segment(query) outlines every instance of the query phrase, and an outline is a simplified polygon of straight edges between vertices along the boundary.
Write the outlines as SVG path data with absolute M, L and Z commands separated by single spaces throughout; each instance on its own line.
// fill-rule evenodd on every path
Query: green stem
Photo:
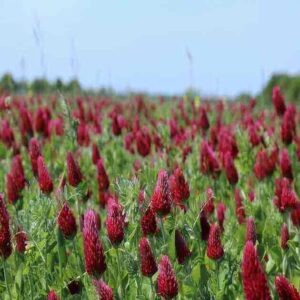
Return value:
M 79 201 L 79 198 L 76 190 L 76 208 L 78 216 L 78 223 L 80 226 L 81 216 Z
M 120 299 L 123 299 L 123 292 L 122 279 L 121 272 L 120 263 L 119 252 L 119 248 L 116 248 L 117 263 L 118 267 L 117 266 L 118 270 L 118 279 L 120 290 Z
M 32 283 L 31 272 L 29 272 L 28 277 L 30 289 L 31 299 L 33 300 L 33 294 Z M 26 222 L 27 226 L 27 228 L 30 228 L 29 225 L 30 224 L 29 219 L 29 214 L 27 214 Z M 43 258 L 43 254 L 39 251 L 41 255 L 42 259 Z M 29 236 L 30 241 L 31 239 L 31 237 Z M 37 248 L 38 250 L 40 249 L 38 248 Z M 27 233 L 29 234 L 29 232 Z
M 160 225 L 162 233 L 164 244 L 166 243 L 165 234 L 163 221 L 162 217 L 158 218 L 160 219 Z
M 297 227 L 297 232 L 298 246 L 297 253 L 299 256 L 300 252 L 300 231 Z
M 152 277 L 148 278 L 150 279 L 150 299 L 154 299 L 155 292 L 154 288 L 153 281 Z
M 32 283 L 30 272 L 29 273 L 28 278 L 29 282 L 30 290 L 31 299 L 33 299 L 33 296 Z
M 220 262 L 218 261 L 216 261 L 216 270 L 217 282 L 218 290 L 220 290 L 220 286 L 219 273 Z
M 18 211 L 15 205 L 13 205 L 16 217 L 16 219 L 19 226 L 20 224 L 18 216 Z
M 81 273 L 81 265 L 82 261 L 81 260 L 80 262 L 81 258 L 78 254 L 77 248 L 75 242 L 75 237 L 72 242 L 73 246 L 73 250 L 76 257 L 77 264 L 78 268 L 80 271 Z
M 12 300 L 12 298 L 10 288 L 8 282 L 7 272 L 6 267 L 7 267 L 6 265 L 6 261 L 7 260 L 3 259 L 3 267 L 4 271 L 5 283 L 6 287 L 9 297 L 10 300 Z
M 45 262 L 44 260 L 45 270 L 45 292 L 47 289 L 47 271 L 48 265 L 47 265 L 48 245 L 48 219 L 51 209 L 51 203 L 48 197 L 46 197 L 45 200 L 47 201 L 47 205 L 48 205 L 46 214 L 45 219 L 45 231 L 47 235 L 46 234 L 45 243 L 45 249 L 44 256 Z
M 45 292 L 47 289 L 47 266 L 48 268 L 47 263 L 47 256 L 48 240 L 46 236 L 45 251 L 44 255 L 45 259 L 44 263 L 45 267 Z M 46 233 L 47 231 L 47 224 L 46 226 Z
M 140 278 L 141 277 L 137 276 L 136 276 L 135 280 L 136 278 L 137 288 L 137 297 L 139 297 L 142 290 L 140 282 Z

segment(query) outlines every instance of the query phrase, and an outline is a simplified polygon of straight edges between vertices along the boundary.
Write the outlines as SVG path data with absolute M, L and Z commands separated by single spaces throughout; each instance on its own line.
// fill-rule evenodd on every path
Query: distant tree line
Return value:
M 109 88 L 102 88 L 98 90 L 92 89 L 85 89 L 80 85 L 79 81 L 75 78 L 67 82 L 65 82 L 59 78 L 52 82 L 51 82 L 44 78 L 37 78 L 31 82 L 23 80 L 15 80 L 11 74 L 5 73 L 0 80 L 0 93 L 6 92 L 16 94 L 24 94 L 30 92 L 33 94 L 42 94 L 56 92 L 60 92 L 66 94 L 71 94 L 75 95 L 82 94 L 91 94 L 89 95 L 97 94 L 106 95 L 110 94 L 114 91 Z
M 290 102 L 299 103 L 300 101 L 300 74 L 298 75 L 278 74 L 274 74 L 269 80 L 263 89 L 259 96 L 260 98 L 266 102 L 267 102 L 271 101 L 272 97 L 272 90 L 274 86 L 278 85 L 281 89 L 286 99 Z
M 41 94 L 57 92 L 58 91 L 62 93 L 76 95 L 80 94 L 97 95 L 110 95 L 114 94 L 113 88 L 87 89 L 82 87 L 77 79 L 73 79 L 68 82 L 65 82 L 59 78 L 52 82 L 51 82 L 44 78 L 38 78 L 30 82 L 23 80 L 15 80 L 11 74 L 5 73 L 0 80 L 0 93 L 5 92 L 23 94 L 30 92 L 33 94 Z M 274 74 L 269 80 L 261 92 L 254 97 L 265 103 L 269 103 L 272 99 L 272 88 L 277 85 L 281 88 L 283 93 L 288 101 L 296 103 L 300 102 L 300 75 Z M 235 100 L 240 101 L 247 101 L 253 96 L 244 92 L 235 98 Z M 193 94 L 196 92 L 189 89 L 186 93 L 188 95 Z M 122 94 L 121 96 L 126 96 Z
M 296 103 L 300 103 L 300 75 L 290 75 L 282 73 L 283 74 L 275 74 L 271 76 L 271 77 L 261 91 L 256 95 L 252 95 L 248 93 L 243 93 L 239 95 L 235 98 L 236 101 L 247 102 L 251 98 L 256 98 L 260 103 L 265 104 L 271 103 L 272 99 L 272 91 L 274 86 L 279 86 L 285 98 L 289 102 Z

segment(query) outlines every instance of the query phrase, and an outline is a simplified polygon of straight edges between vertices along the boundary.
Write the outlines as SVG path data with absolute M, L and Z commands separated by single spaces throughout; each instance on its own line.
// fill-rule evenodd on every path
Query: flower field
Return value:
M 276 86 L 272 92 L 273 103 L 263 105 L 251 99 L 247 102 L 205 101 L 183 98 L 168 100 L 137 96 L 124 100 L 107 97 L 87 96 L 69 97 L 53 94 L 41 96 L 0 96 L 0 300 L 33 299 L 103 299 L 230 299 L 263 300 L 267 299 L 300 300 L 300 180 L 300 109 L 284 100 L 284 91 Z

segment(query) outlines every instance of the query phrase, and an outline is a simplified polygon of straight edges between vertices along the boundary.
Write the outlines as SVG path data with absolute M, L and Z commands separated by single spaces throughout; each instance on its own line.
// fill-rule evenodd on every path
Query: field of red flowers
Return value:
M 106 97 L 75 97 L 65 98 L 61 95 L 29 96 L 0 96 L 0 298 L 12 300 L 25 299 L 209 299 L 235 299 L 258 300 L 270 299 L 293 300 L 300 299 L 300 202 L 299 167 L 300 153 L 300 112 L 297 107 L 286 102 L 280 87 L 273 87 L 273 105 L 259 105 L 253 98 L 246 103 L 220 101 L 212 102 L 183 98 L 169 101 L 138 96 L 122 101 Z

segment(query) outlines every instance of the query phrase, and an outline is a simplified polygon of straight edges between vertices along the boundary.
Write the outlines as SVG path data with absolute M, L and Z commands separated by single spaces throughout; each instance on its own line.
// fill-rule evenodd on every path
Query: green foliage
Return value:
M 5 73 L 2 77 L 0 83 L 0 92 L 1 90 L 3 91 L 14 92 L 16 88 L 16 84 L 15 81 L 10 73 Z
M 286 98 L 287 101 L 297 103 L 300 101 L 300 75 L 296 75 L 280 74 L 274 74 L 267 83 L 258 97 L 262 100 L 270 103 L 272 99 L 272 90 L 274 86 L 278 85 L 281 89 Z
M 108 238 L 105 226 L 106 210 L 99 207 L 95 166 L 91 162 L 91 147 L 79 147 L 76 141 L 77 120 L 72 117 L 73 104 L 60 94 L 55 112 L 63 117 L 65 134 L 63 137 L 53 136 L 49 139 L 43 139 L 43 154 L 47 166 L 57 189 L 61 177 L 66 174 L 66 152 L 70 150 L 76 153 L 76 158 L 84 175 L 84 182 L 75 188 L 67 185 L 62 194 L 46 196 L 40 193 L 38 183 L 32 172 L 26 147 L 20 147 L 27 183 L 21 198 L 15 206 L 7 204 L 11 218 L 12 234 L 16 232 L 19 224 L 28 235 L 29 242 L 24 254 L 19 254 L 15 251 L 6 261 L 7 279 L 12 299 L 44 299 L 50 289 L 55 289 L 62 299 L 98 299 L 91 278 L 85 271 L 82 233 L 79 228 L 81 214 L 91 207 L 100 214 L 102 229 L 98 232 L 104 248 L 107 266 L 102 278 L 109 286 L 113 288 L 115 299 L 157 299 L 154 285 L 157 279 L 157 273 L 153 277 L 153 283 L 140 273 L 139 241 L 142 235 L 140 221 L 141 216 L 138 200 L 140 189 L 146 192 L 144 207 L 148 207 L 157 177 L 159 169 L 163 168 L 170 171 L 176 162 L 181 165 L 190 188 L 190 197 L 186 203 L 188 210 L 184 213 L 179 207 L 173 207 L 171 214 L 165 217 L 159 231 L 148 238 L 158 263 L 163 255 L 169 256 L 179 284 L 180 299 L 243 299 L 243 293 L 240 268 L 245 240 L 245 224 L 239 224 L 235 215 L 234 188 L 229 184 L 223 171 L 216 179 L 199 173 L 199 146 L 203 138 L 200 134 L 188 142 L 193 149 L 183 165 L 181 148 L 174 145 L 170 137 L 167 122 L 162 122 L 154 129 L 150 126 L 150 122 L 141 114 L 141 122 L 160 135 L 164 144 L 171 147 L 167 152 L 165 147 L 158 156 L 153 147 L 151 157 L 143 158 L 136 153 L 131 154 L 124 149 L 124 136 L 113 136 L 111 132 L 111 121 L 107 117 L 102 120 L 103 131 L 101 135 L 91 134 L 91 139 L 99 147 L 110 182 L 110 193 L 117 195 L 126 213 L 125 240 L 117 247 L 113 246 Z M 235 133 L 239 154 L 235 161 L 240 180 L 236 186 L 240 189 L 247 216 L 254 216 L 257 233 L 257 247 L 260 259 L 272 289 L 272 296 L 275 295 L 273 284 L 275 276 L 280 273 L 287 275 L 296 286 L 300 281 L 299 232 L 289 224 L 291 238 L 288 249 L 284 252 L 280 247 L 279 241 L 281 224 L 287 220 L 287 216 L 280 214 L 273 204 L 274 186 L 273 182 L 279 175 L 278 169 L 273 176 L 261 181 L 256 180 L 253 175 L 253 167 L 258 147 L 254 149 L 250 146 L 247 131 L 241 126 L 236 126 Z M 222 242 L 225 254 L 217 263 L 206 256 L 206 242 L 202 241 L 199 220 L 200 208 L 206 200 L 205 190 L 211 186 L 215 193 L 215 206 L 222 201 L 226 206 L 226 212 Z M 57 216 L 63 200 L 67 201 L 75 214 L 78 227 L 78 231 L 73 240 L 66 240 L 57 226 Z M 192 255 L 183 265 L 178 264 L 176 256 L 175 241 L 175 229 L 179 229 L 185 238 Z M 5 176 L 8 172 L 13 153 L 0 142 L 0 190 L 5 191 Z M 157 110 L 153 111 L 153 118 L 168 120 L 175 104 L 166 102 L 159 105 Z M 299 179 L 300 167 L 292 144 L 288 149 L 291 157 L 295 176 L 294 190 L 299 191 Z M 4 265 L 1 261 L 0 270 L 0 299 L 10 299 L 4 276 Z M 71 296 L 66 287 L 71 280 L 79 280 L 83 286 L 79 296 Z M 241 116 L 229 110 L 224 111 L 223 120 L 224 124 L 236 123 Z M 248 198 L 250 179 L 254 183 L 255 201 L 251 204 Z M 142 166 L 139 171 L 134 170 L 133 164 L 136 159 L 140 160 Z M 209 115 L 211 125 L 217 118 L 213 110 Z M 63 89 L 63 82 L 56 80 L 55 89 Z M 88 189 L 93 193 L 89 200 L 84 199 Z M 218 221 L 213 213 L 209 218 L 211 223 Z M 266 138 L 266 149 L 272 145 L 270 138 Z M 18 129 L 16 120 L 12 119 L 11 125 Z M 80 88 L 74 81 L 71 90 Z M 40 87 L 36 86 L 36 92 L 41 91 L 42 81 Z M 185 125 L 183 120 L 179 120 L 180 127 Z M 268 253 L 268 261 L 263 260 Z M 254 116 L 260 112 L 255 110 Z M 163 239 L 162 227 L 165 235 Z

